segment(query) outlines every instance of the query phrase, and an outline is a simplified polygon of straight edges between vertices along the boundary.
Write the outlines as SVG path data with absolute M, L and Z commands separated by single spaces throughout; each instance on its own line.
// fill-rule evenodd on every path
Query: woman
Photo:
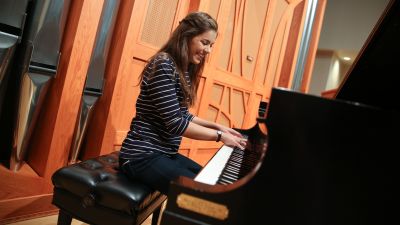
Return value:
M 170 181 L 182 176 L 194 178 L 202 167 L 192 160 L 178 153 L 182 136 L 193 139 L 222 142 L 226 145 L 244 149 L 245 141 L 239 133 L 232 129 L 191 115 L 187 110 L 195 103 L 197 90 L 206 57 L 210 52 L 217 36 L 218 25 L 216 21 L 205 12 L 195 12 L 187 15 L 180 23 L 164 46 L 151 58 L 141 74 L 141 91 L 136 103 L 136 117 L 132 120 L 130 129 L 120 151 L 120 168 L 133 179 L 139 179 L 153 188 L 167 194 Z

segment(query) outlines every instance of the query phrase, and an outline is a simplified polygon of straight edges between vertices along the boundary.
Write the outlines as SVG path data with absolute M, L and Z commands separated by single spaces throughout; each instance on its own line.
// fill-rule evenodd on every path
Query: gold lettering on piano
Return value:
M 186 194 L 183 193 L 178 195 L 177 200 L 177 205 L 181 208 L 195 212 L 204 215 L 215 218 L 220 220 L 224 220 L 228 218 L 229 210 L 227 206 L 217 203 L 206 200 Z

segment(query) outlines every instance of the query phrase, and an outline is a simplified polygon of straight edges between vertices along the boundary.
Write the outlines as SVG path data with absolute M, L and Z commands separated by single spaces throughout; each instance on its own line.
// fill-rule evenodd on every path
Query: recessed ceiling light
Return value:
M 343 60 L 348 61 L 352 59 L 349 57 L 343 57 Z

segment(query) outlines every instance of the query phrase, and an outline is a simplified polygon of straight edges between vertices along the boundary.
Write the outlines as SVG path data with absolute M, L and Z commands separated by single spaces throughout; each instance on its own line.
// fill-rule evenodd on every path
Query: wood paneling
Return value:
M 0 200 L 0 220 L 9 220 L 13 218 L 29 217 L 41 213 L 51 212 L 56 209 L 51 203 L 52 191 L 51 177 L 55 170 L 66 165 L 68 157 L 76 119 L 81 99 L 84 84 L 94 42 L 98 23 L 100 18 L 103 2 L 102 0 L 87 0 L 83 1 L 72 1 L 62 43 L 60 63 L 56 77 L 52 81 L 32 135 L 27 162 L 24 166 L 31 168 L 26 171 L 22 169 L 14 174 L 0 169 L 1 193 L 6 193 Z
M 115 28 L 120 35 L 114 35 L 112 42 L 113 47 L 110 53 L 109 62 L 106 73 L 106 83 L 104 92 L 94 112 L 94 116 L 89 126 L 87 133 L 86 141 L 82 150 L 82 159 L 86 159 L 95 156 L 108 153 L 114 150 L 118 150 L 129 129 L 130 123 L 132 118 L 135 114 L 135 103 L 140 90 L 138 85 L 140 73 L 144 67 L 146 61 L 161 47 L 162 43 L 156 44 L 145 42 L 152 39 L 141 38 L 144 29 L 147 35 L 159 36 L 162 35 L 168 38 L 169 33 L 161 34 L 149 23 L 148 15 L 153 15 L 154 12 L 148 14 L 148 10 L 153 10 L 165 13 L 172 13 L 172 15 L 163 15 L 162 18 L 170 18 L 169 24 L 171 32 L 178 23 L 181 18 L 187 14 L 189 7 L 189 1 L 183 0 L 177 1 L 177 6 L 173 8 L 174 10 L 159 11 L 157 7 L 150 7 L 155 1 L 135 1 L 122 1 Z M 193 7 L 197 4 L 193 1 L 191 7 Z M 166 5 L 170 1 L 165 1 Z M 152 21 L 156 23 L 161 21 Z
M 45 104 L 43 107 L 34 132 L 31 144 L 28 162 L 38 174 L 49 181 L 55 170 L 67 164 L 70 147 L 82 94 L 96 33 L 97 27 L 101 14 L 103 1 L 95 0 L 88 0 L 86 1 L 74 1 L 69 16 L 61 50 L 62 54 L 60 64 L 56 78 L 52 81 Z
M 268 101 L 272 87 L 282 87 L 289 88 L 292 82 L 301 35 L 299 31 L 304 27 L 305 8 L 306 0 L 288 1 L 283 0 L 255 1 L 242 0 L 236 1 L 221 0 L 221 2 L 205 1 L 200 4 L 200 11 L 207 11 L 211 9 L 218 12 L 216 17 L 219 24 L 219 34 L 215 45 L 206 65 L 203 77 L 204 83 L 204 89 L 200 97 L 198 116 L 232 127 L 243 129 L 251 128 L 255 124 L 260 100 Z M 209 149 L 199 149 L 204 142 L 198 141 L 193 141 L 189 151 L 192 158 L 201 163 L 208 153 L 211 158 L 213 151 Z
M 126 122 L 122 119 L 131 117 L 134 112 L 134 108 L 135 96 L 137 92 L 138 74 L 134 73 L 135 61 L 132 56 L 133 50 L 133 38 L 134 34 L 133 30 L 135 22 L 132 11 L 135 1 L 133 0 L 121 1 L 118 14 L 115 25 L 113 37 L 111 41 L 108 61 L 105 74 L 105 82 L 103 94 L 95 108 L 92 119 L 89 125 L 83 146 L 81 150 L 82 155 L 81 159 L 85 159 L 96 156 L 108 153 L 113 151 L 115 140 L 119 137 L 124 135 L 117 132 L 120 130 L 126 131 L 129 127 L 129 122 Z M 131 103 L 130 108 L 120 108 L 120 102 L 127 98 Z M 121 118 L 121 113 L 126 115 Z
M 194 114 L 233 127 L 245 129 L 254 126 L 260 100 L 268 101 L 271 88 L 276 86 L 289 87 L 292 81 L 300 39 L 304 21 L 306 0 L 286 1 L 282 0 L 256 1 L 243 0 L 234 2 L 229 0 L 211 1 L 207 0 L 199 1 L 174 1 L 175 11 L 163 10 L 164 15 L 157 16 L 158 8 L 153 5 L 155 1 L 138 1 L 124 1 L 122 9 L 117 20 L 117 33 L 126 32 L 126 35 L 117 35 L 112 42 L 115 47 L 112 51 L 106 75 L 106 84 L 105 91 L 99 103 L 96 107 L 93 120 L 90 124 L 83 150 L 83 159 L 105 154 L 114 150 L 118 150 L 129 129 L 130 122 L 135 113 L 135 104 L 139 91 L 137 84 L 138 78 L 147 59 L 153 55 L 162 44 L 147 36 L 169 35 L 161 34 L 150 25 L 148 16 L 152 15 L 157 21 L 152 21 L 158 24 L 161 17 L 169 21 L 164 24 L 171 31 L 188 12 L 197 10 L 209 12 L 218 19 L 219 27 L 219 33 L 217 41 L 212 53 L 208 58 L 198 93 L 199 98 L 195 106 L 190 111 Z M 180 149 L 181 153 L 186 154 L 198 162 L 203 161 L 203 154 L 198 148 L 207 142 L 196 141 L 184 138 Z M 220 96 L 213 96 L 219 89 L 223 90 Z M 256 21 L 252 15 L 262 15 Z M 316 49 L 311 47 L 310 55 Z

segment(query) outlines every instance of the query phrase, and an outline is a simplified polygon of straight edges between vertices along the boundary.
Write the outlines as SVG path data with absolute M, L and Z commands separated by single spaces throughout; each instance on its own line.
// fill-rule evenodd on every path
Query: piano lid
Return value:
M 400 63 L 399 59 L 400 49 L 400 0 L 391 0 L 388 4 L 385 10 L 367 40 L 343 81 L 336 94 L 336 98 L 346 100 L 363 103 L 368 105 L 377 106 L 386 109 L 399 111 L 400 105 Z

